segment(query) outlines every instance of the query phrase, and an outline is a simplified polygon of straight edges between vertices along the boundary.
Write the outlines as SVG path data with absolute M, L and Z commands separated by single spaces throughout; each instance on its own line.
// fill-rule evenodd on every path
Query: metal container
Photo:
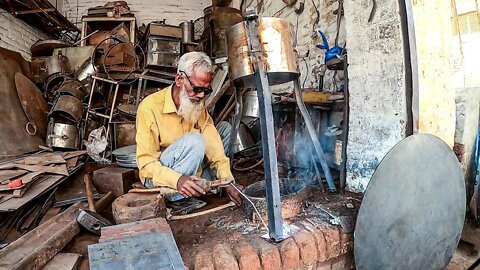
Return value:
M 147 52 L 146 57 L 146 63 L 148 66 L 177 67 L 177 62 L 180 56 L 181 50 L 181 44 L 180 40 L 176 39 L 172 39 L 152 36 L 147 40 L 146 49 Z
M 236 153 L 248 148 L 254 145 L 255 141 L 249 129 L 244 123 L 240 122 L 239 127 L 237 134 L 237 137 L 233 144 L 233 149 L 234 153 Z
M 193 22 L 191 21 L 185 21 L 179 24 L 181 25 L 179 25 L 182 29 L 182 42 L 186 43 L 190 43 L 193 42 L 194 36 L 194 29 Z
M 54 147 L 57 148 L 74 149 L 78 149 L 79 135 L 77 126 L 69 124 L 59 123 L 54 123 L 52 120 L 49 126 L 49 130 L 47 140 L 47 145 L 52 148 Z
M 227 30 L 234 25 L 243 21 L 243 17 L 241 11 L 237 9 L 228 7 L 212 7 L 209 22 L 211 38 L 212 48 L 212 57 L 223 57 L 227 56 L 227 42 L 226 40 Z
M 256 90 L 252 90 L 247 92 L 243 95 L 243 102 L 242 121 L 243 121 L 248 124 L 249 122 L 259 118 L 260 113 L 259 112 L 259 107 L 258 98 Z
M 56 92 L 62 95 L 70 95 L 75 97 L 80 100 L 84 100 L 83 99 L 87 94 L 87 93 L 82 85 L 78 80 L 71 78 L 63 83 L 58 89 Z
M 74 122 L 75 123 L 79 123 L 83 116 L 83 106 L 81 101 L 77 98 L 73 96 L 67 95 L 60 95 L 56 101 L 52 109 L 51 116 L 57 116 L 57 115 Z
M 264 17 L 259 19 L 259 36 L 263 54 L 263 66 L 267 74 L 270 85 L 280 84 L 294 80 L 299 77 L 299 69 L 297 55 L 294 50 L 293 26 L 285 20 L 277 18 Z M 228 47 L 228 53 L 229 75 L 231 79 L 242 83 L 244 87 L 250 87 L 255 86 L 253 66 L 248 51 L 248 33 L 245 21 L 231 27 L 227 32 L 226 36 Z
M 46 57 L 45 60 L 46 69 L 47 77 L 57 73 L 71 73 L 71 69 L 70 65 L 69 60 L 66 56 L 60 55 L 53 55 L 55 56 Z

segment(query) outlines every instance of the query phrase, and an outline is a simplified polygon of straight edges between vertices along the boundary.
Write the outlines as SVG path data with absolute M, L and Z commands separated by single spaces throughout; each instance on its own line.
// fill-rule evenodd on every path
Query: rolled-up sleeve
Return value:
M 138 108 L 136 120 L 136 140 L 137 146 L 136 151 L 137 163 L 139 170 L 141 180 L 147 179 L 151 179 L 155 186 L 164 186 L 176 189 L 178 180 L 182 175 L 170 168 L 162 165 L 159 160 L 161 153 L 160 145 L 161 145 L 159 132 L 153 112 L 147 108 L 143 108 L 142 103 Z
M 216 174 L 217 179 L 222 180 L 228 181 L 235 180 L 231 172 L 229 158 L 225 155 L 223 146 L 222 141 L 218 132 L 210 116 L 207 114 L 206 116 L 207 118 L 205 127 L 203 131 L 203 135 L 205 139 L 205 154 L 207 158 L 210 163 L 210 167 L 216 170 L 217 176 Z

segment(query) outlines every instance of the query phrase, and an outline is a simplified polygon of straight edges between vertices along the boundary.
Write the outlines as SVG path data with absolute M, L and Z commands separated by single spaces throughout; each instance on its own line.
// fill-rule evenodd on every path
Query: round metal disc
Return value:
M 25 113 L 29 121 L 35 124 L 38 133 L 41 137 L 46 138 L 47 128 L 47 121 L 48 105 L 40 90 L 38 88 L 33 82 L 21 73 L 17 72 L 15 75 L 15 83 L 19 99 Z
M 48 56 L 52 56 L 53 54 L 54 49 L 59 48 L 71 47 L 72 45 L 71 43 L 61 40 L 46 40 L 42 41 L 39 41 L 32 45 L 31 48 L 32 57 Z
M 385 157 L 377 168 L 368 186 L 359 211 L 354 238 L 354 246 L 355 260 L 357 269 L 444 269 L 452 257 L 460 239 L 465 217 L 465 185 L 459 162 L 451 149 L 440 139 L 432 135 L 424 134 L 417 134 L 406 138 L 397 144 Z
M 120 148 L 119 148 L 113 151 L 112 154 L 116 156 L 128 156 L 130 155 L 134 156 L 136 152 L 136 145 L 129 145 L 131 146 L 127 146 Z

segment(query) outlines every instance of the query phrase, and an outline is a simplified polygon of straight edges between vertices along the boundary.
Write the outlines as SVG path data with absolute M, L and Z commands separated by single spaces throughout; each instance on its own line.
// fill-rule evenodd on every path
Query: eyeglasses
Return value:
M 183 73 L 185 77 L 188 81 L 189 83 L 192 87 L 194 93 L 197 94 L 204 92 L 206 96 L 212 93 L 213 92 L 213 88 L 212 90 L 211 86 L 207 87 L 208 88 L 195 85 L 191 82 L 188 75 L 183 71 L 178 71 L 182 73 Z

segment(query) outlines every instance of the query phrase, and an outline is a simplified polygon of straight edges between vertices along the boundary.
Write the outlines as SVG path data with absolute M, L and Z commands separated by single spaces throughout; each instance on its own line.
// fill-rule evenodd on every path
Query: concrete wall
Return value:
M 454 74 L 452 56 L 452 43 L 453 39 L 452 32 L 452 9 L 450 0 L 439 0 L 435 1 L 423 0 L 413 1 L 413 7 L 418 55 L 419 78 L 418 105 L 418 132 L 434 134 L 445 141 L 451 147 L 453 147 L 455 130 L 455 89 L 453 85 L 453 76 Z
M 468 192 L 472 192 L 475 172 L 474 161 L 474 154 L 476 137 L 479 126 L 480 102 L 480 87 L 472 87 L 468 88 L 460 88 L 456 90 L 456 120 L 455 143 L 454 150 L 462 166 L 462 169 L 464 174 Z
M 40 31 L 28 25 L 22 21 L 17 19 L 6 11 L 0 8 L 0 47 L 1 47 L 18 52 L 27 60 L 30 61 L 31 59 L 30 46 L 40 39 L 48 39 L 48 36 Z
M 403 49 L 403 42 L 400 24 L 399 6 L 397 1 L 377 1 L 377 9 L 373 20 L 369 24 L 368 19 L 373 2 L 369 0 L 358 0 L 356 1 L 345 1 L 346 34 L 348 43 L 349 67 L 350 114 L 347 156 L 347 187 L 352 190 L 364 191 L 376 167 L 386 154 L 394 145 L 405 137 L 407 117 L 405 87 L 405 67 Z
M 186 20 L 193 20 L 203 16 L 203 9 L 211 4 L 211 1 L 207 0 L 154 0 L 135 0 L 133 1 L 127 1 L 131 11 L 135 13 L 138 25 L 145 23 L 166 19 L 166 23 L 176 25 Z M 88 0 L 63 0 L 62 13 L 71 21 L 79 26 L 81 25 L 81 17 L 87 14 L 87 9 L 96 6 L 102 6 L 108 1 Z

